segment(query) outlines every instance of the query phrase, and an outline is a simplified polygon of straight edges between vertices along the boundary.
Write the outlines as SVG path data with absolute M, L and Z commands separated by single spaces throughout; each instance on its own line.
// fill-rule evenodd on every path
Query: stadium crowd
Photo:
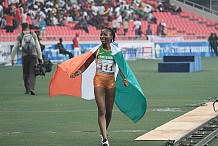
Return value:
M 159 12 L 170 11 L 178 12 L 182 10 L 170 4 L 169 0 L 159 0 L 157 8 L 155 5 L 148 3 L 153 0 L 115 0 L 111 1 L 107 0 L 44 0 L 0 0 L 0 16 L 1 28 L 6 30 L 6 32 L 13 32 L 14 29 L 20 28 L 20 24 L 24 23 L 28 23 L 31 29 L 42 29 L 42 27 L 51 26 L 64 26 L 70 23 L 76 23 L 74 29 L 83 29 L 89 34 L 88 26 L 95 26 L 98 30 L 105 26 L 113 28 L 115 32 L 123 25 L 125 34 L 128 30 L 128 24 L 129 20 L 141 21 L 145 20 L 151 23 L 156 23 L 156 18 L 151 14 L 155 11 L 161 11 Z M 46 22 L 41 22 L 44 20 Z M 138 28 L 138 26 L 135 27 Z

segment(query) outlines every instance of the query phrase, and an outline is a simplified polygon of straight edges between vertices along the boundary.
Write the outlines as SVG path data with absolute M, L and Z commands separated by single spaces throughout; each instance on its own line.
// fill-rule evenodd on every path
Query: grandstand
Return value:
M 184 36 L 185 41 L 186 40 L 207 39 L 212 32 L 217 33 L 218 29 L 217 21 L 211 20 L 211 17 L 205 18 L 200 15 L 196 14 L 194 10 L 191 12 L 184 9 L 179 13 L 166 10 L 167 11 L 160 12 L 158 9 L 158 5 L 159 5 L 157 0 L 146 0 L 142 1 L 146 6 L 146 3 L 152 5 L 153 16 L 157 18 L 156 24 L 149 24 L 148 20 L 143 18 L 139 17 L 135 10 L 137 9 L 134 7 L 144 8 L 145 7 L 138 4 L 127 3 L 131 7 L 135 8 L 133 10 L 129 8 L 129 12 L 135 13 L 136 18 L 138 17 L 142 23 L 142 30 L 144 33 L 148 25 L 151 25 L 151 28 L 154 35 L 157 33 L 158 24 L 162 22 L 166 23 L 165 32 L 167 37 L 176 36 Z M 81 41 L 98 40 L 99 28 L 94 25 L 89 25 L 87 26 L 89 33 L 85 32 L 85 30 L 81 28 L 81 29 L 77 28 L 79 23 L 79 20 L 68 21 L 64 15 L 60 15 L 65 18 L 64 22 L 64 26 L 54 25 L 50 26 L 48 25 L 46 29 L 46 36 L 43 36 L 42 40 L 52 40 L 48 37 L 58 38 L 56 37 L 66 37 L 67 40 L 71 41 L 72 37 L 77 33 L 81 34 L 80 35 Z M 134 21 L 130 16 L 128 24 L 128 31 L 126 35 L 124 35 L 122 22 L 121 22 L 117 32 L 118 35 L 117 40 L 134 39 L 135 33 L 136 32 L 132 31 L 134 25 Z M 6 42 L 13 42 L 15 39 L 15 37 L 21 30 L 20 26 L 19 28 L 15 29 L 13 33 L 6 33 L 5 29 L 0 29 L 0 36 L 1 41 Z M 79 6 L 83 5 L 88 8 L 92 5 L 88 3 L 83 3 L 76 5 Z M 146 38 L 143 34 L 141 37 L 142 41 Z M 120 3 L 117 2 L 115 5 L 116 7 L 120 6 Z M 101 16 L 106 22 L 106 15 Z M 176 4 L 180 6 L 180 3 L 172 1 Z M 108 24 L 105 22 L 101 22 L 106 26 Z M 105 6 L 104 3 L 98 6 Z M 4 4 L 5 7 L 9 4 Z M 78 16 L 79 18 L 82 16 Z M 56 39 L 53 41 L 57 41 Z M 56 10 L 59 11 L 59 9 Z M 194 9 L 196 8 L 191 8 Z M 214 14 L 209 14 L 212 15 Z

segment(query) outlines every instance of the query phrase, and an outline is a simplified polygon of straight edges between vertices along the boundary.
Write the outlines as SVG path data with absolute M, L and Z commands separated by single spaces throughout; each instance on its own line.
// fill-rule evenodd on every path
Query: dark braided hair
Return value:
M 115 40 L 115 36 L 116 38 L 115 33 L 113 29 L 108 27 L 104 27 L 103 29 L 106 29 L 110 31 L 112 35 L 112 39 L 111 42 L 114 42 Z

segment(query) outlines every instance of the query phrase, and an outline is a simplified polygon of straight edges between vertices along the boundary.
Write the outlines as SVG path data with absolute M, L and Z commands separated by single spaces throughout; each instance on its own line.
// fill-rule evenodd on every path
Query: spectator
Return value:
M 95 17 L 96 16 L 98 12 L 98 9 L 97 4 L 93 3 L 91 7 L 92 13 Z
M 136 38 L 140 38 L 142 33 L 141 28 L 142 23 L 141 22 L 140 20 L 135 19 L 134 23 L 133 30 L 135 29 L 135 32 Z
M 34 39 L 35 46 L 30 48 L 28 46 L 28 50 L 22 48 L 22 59 L 23 73 L 23 77 L 25 88 L 25 94 L 27 94 L 31 93 L 31 95 L 35 95 L 35 90 L 34 92 L 36 80 L 35 67 L 36 64 L 38 59 L 43 63 L 41 48 L 40 47 L 37 36 L 34 32 L 30 33 L 29 27 L 27 23 L 23 23 L 22 26 L 22 33 L 17 36 L 15 45 L 14 46 L 12 50 L 11 59 L 11 64 L 14 65 L 14 59 L 17 52 L 17 50 L 21 50 L 18 48 L 25 42 L 21 42 L 23 41 L 24 34 L 25 35 L 29 34 L 33 36 L 30 37 Z
M 112 28 L 112 20 L 111 16 L 108 16 L 107 19 L 107 26 L 106 24 L 107 27 Z
M 159 11 L 160 12 L 164 12 L 165 11 L 164 6 L 161 1 L 160 3 L 159 1 L 157 8 Z
M 79 35 L 77 32 L 76 35 L 73 39 L 72 41 L 73 41 L 74 55 L 75 56 L 77 56 L 81 54 L 81 49 L 79 47 Z
M 8 0 L 8 5 L 12 5 L 16 3 L 19 3 L 19 0 Z
M 147 15 L 149 15 L 142 10 L 141 9 L 143 8 L 141 4 L 140 3 L 139 8 L 138 6 L 135 10 L 135 12 L 139 17 L 139 19 L 143 18 L 141 19 L 147 19 Z
M 150 25 L 148 25 L 148 27 L 146 31 L 146 38 L 148 41 L 148 36 L 151 35 L 152 35 L 152 31 L 150 27 Z
M 165 29 L 166 24 L 164 23 L 159 23 L 159 25 L 157 27 L 157 35 L 160 36 L 165 36 L 166 34 L 164 29 Z
M 8 33 L 9 32 L 13 32 L 14 30 L 13 23 L 14 17 L 13 17 L 11 12 L 10 12 L 8 13 L 7 13 L 5 17 L 6 23 L 6 32 Z
M 127 6 L 124 6 L 123 10 L 122 8 L 121 11 L 121 15 L 124 21 L 126 18 L 128 20 L 130 16 L 129 11 L 127 8 Z
M 63 7 L 64 7 L 66 3 L 65 4 L 65 0 L 59 0 L 58 4 L 61 10 Z
M 123 19 L 122 21 L 122 16 L 120 15 L 118 15 L 116 19 L 117 19 L 118 25 L 118 29 L 120 29 L 120 24 L 121 26 Z
M 115 33 L 116 33 L 118 28 L 119 28 L 119 24 L 116 18 L 113 18 L 112 23 L 112 28 Z
M 53 23 L 50 25 L 54 26 L 58 26 L 59 24 L 58 20 L 55 15 L 54 12 L 53 14 L 50 19 L 51 19 L 51 23 Z
M 127 19 L 124 19 L 123 24 L 123 28 L 124 34 L 125 36 L 128 31 L 128 23 Z
M 164 0 L 162 3 L 166 11 L 170 11 L 170 9 L 171 5 L 169 0 Z
M 149 14 L 148 12 L 148 22 L 154 24 L 156 24 L 156 18 L 157 17 L 153 16 L 152 10 Z
M 58 23 L 58 25 L 61 26 L 65 26 L 65 24 L 64 20 L 63 15 L 60 15 L 60 13 L 57 17 L 58 21 L 57 19 Z
M 2 4 L 1 2 L 2 6 L 7 8 L 9 5 L 7 1 L 5 0 L 0 1 L 2 2 Z
M 173 8 L 172 12 L 178 13 L 182 12 L 182 11 L 181 7 L 173 5 L 172 6 L 172 10 Z
M 51 18 L 53 14 L 52 15 L 52 11 L 48 11 L 47 16 L 48 17 L 44 16 L 46 17 L 42 16 L 40 16 L 46 19 L 44 19 L 45 21 L 47 26 L 52 26 L 53 24 Z
M 59 43 L 57 43 L 57 48 L 58 46 L 59 52 L 60 54 L 64 54 L 64 55 L 68 54 L 70 59 L 73 57 L 73 54 L 65 49 L 62 43 L 63 41 L 63 39 L 61 38 L 59 38 Z
M 150 4 L 146 4 L 146 6 L 144 8 L 144 12 L 148 14 L 149 13 L 152 11 L 152 6 Z
M 32 29 L 39 29 L 39 25 L 40 17 L 38 16 L 36 16 L 34 20 L 33 18 L 32 25 Z
M 27 17 L 27 22 L 30 28 L 32 28 L 32 19 L 30 14 L 28 12 Z
M 217 57 L 218 55 L 217 49 L 218 45 L 218 38 L 216 34 L 217 33 L 211 33 L 211 34 L 208 39 L 208 41 L 210 45 L 211 53 L 212 51 L 213 50 Z
M 170 0 L 163 0 L 163 3 L 169 5 L 170 5 Z
M 53 7 L 54 3 L 53 5 L 53 1 L 47 1 L 45 5 L 48 6 Z
M 2 18 L 4 14 L 3 13 L 3 8 L 2 3 L 1 1 L 0 8 L 0 18 Z
M 45 11 L 43 6 L 41 9 L 40 7 L 37 11 L 37 12 L 41 19 L 43 16 L 44 19 L 49 18 L 52 16 L 50 15 L 45 15 L 47 14 L 43 11 Z M 52 10 L 50 14 L 54 13 L 53 12 Z
M 98 12 L 100 15 L 104 15 L 103 14 L 105 10 L 105 8 L 101 3 L 98 7 Z
M 40 33 L 40 37 L 45 36 L 46 32 L 46 26 L 47 26 L 45 21 L 43 16 L 42 18 L 41 16 L 41 19 L 39 23 Z
M 80 24 L 80 28 L 84 30 L 85 30 L 86 33 L 89 33 L 88 26 L 86 19 L 86 15 L 85 18 L 82 18 L 79 23 Z
M 103 16 L 102 16 L 98 13 L 96 17 L 96 21 L 97 19 L 96 24 L 97 25 L 95 25 L 97 29 L 101 29 L 104 25 L 104 20 Z
M 21 11 L 18 4 L 17 2 L 15 10 L 14 24 L 14 29 L 20 28 L 19 27 L 21 23 L 22 18 L 21 17 Z
M 119 16 L 120 14 L 120 9 L 121 11 L 120 4 L 118 3 L 114 10 L 115 12 L 115 16 Z
M 27 14 L 25 9 L 24 9 L 21 15 L 22 19 L 21 22 L 23 23 L 27 23 Z
M 3 29 L 7 28 L 6 27 L 6 21 L 5 17 L 2 17 L 0 23 L 1 21 L 0 27 Z
M 32 19 L 35 19 L 38 14 L 37 12 L 38 6 L 36 5 L 32 6 L 31 6 L 28 11 L 28 12 L 31 16 Z

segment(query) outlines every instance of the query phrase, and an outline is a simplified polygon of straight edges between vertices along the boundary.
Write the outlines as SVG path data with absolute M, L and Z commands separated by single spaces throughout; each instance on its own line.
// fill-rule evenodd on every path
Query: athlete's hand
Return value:
M 124 79 L 123 82 L 124 82 L 124 86 L 127 87 L 128 85 L 128 80 Z
M 76 73 L 74 73 L 70 75 L 70 78 L 75 78 L 76 77 Z
M 75 73 L 72 73 L 70 76 L 70 78 L 75 78 L 75 77 L 80 75 L 82 73 L 81 70 L 79 70 Z

